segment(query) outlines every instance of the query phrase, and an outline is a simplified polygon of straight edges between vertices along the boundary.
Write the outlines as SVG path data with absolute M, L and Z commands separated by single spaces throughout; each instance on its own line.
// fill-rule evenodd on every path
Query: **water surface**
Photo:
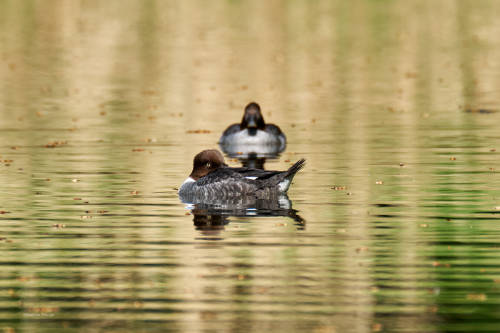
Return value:
M 497 1 L 216 1 L 106 1 L 3 1 L 0 5 L 0 251 L 0 327 L 7 332 L 112 332 L 173 331 L 196 332 L 498 332 L 500 317 L 500 164 L 500 54 L 498 13 L 500 5 Z M 303 156 L 308 166 L 297 175 L 289 192 L 293 215 L 265 212 L 217 215 L 191 210 L 178 200 L 177 189 L 190 172 L 193 156 L 203 149 L 216 148 L 219 136 L 229 124 L 240 121 L 244 106 L 251 101 L 260 103 L 267 121 L 278 124 L 288 137 L 287 151 L 265 163 L 266 169 L 284 169 Z M 230 157 L 228 164 L 239 167 L 240 162 Z

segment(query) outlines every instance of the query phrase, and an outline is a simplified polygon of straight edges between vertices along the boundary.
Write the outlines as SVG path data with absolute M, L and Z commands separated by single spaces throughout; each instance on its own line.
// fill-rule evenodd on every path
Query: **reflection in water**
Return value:
M 265 170 L 264 165 L 266 161 L 266 157 L 260 157 L 255 153 L 251 153 L 245 158 L 243 158 L 239 157 L 238 159 L 242 164 L 243 167 L 259 169 Z M 279 155 L 275 155 L 276 157 Z
M 278 158 L 279 155 L 273 155 L 265 157 L 254 152 L 252 152 L 252 153 L 240 155 L 230 155 L 228 154 L 229 157 L 236 158 L 242 165 L 244 167 L 264 170 L 265 168 L 264 166 L 267 159 L 274 159 Z
M 264 165 L 267 159 L 273 159 L 278 158 L 280 154 L 286 149 L 286 143 L 280 146 L 276 145 L 241 145 L 237 144 L 231 145 L 224 145 L 219 143 L 221 150 L 229 157 L 238 159 L 242 164 L 245 167 L 261 169 L 264 169 Z
M 260 169 L 264 169 L 264 165 L 267 159 L 275 159 L 279 157 L 282 152 L 286 149 L 286 143 L 279 145 L 241 145 L 237 144 L 231 145 L 226 145 L 219 143 L 221 150 L 229 157 L 238 159 L 242 164 L 242 166 L 252 168 Z
M 220 213 L 214 213 L 207 209 L 199 208 L 193 208 L 191 211 L 193 215 L 193 222 L 196 229 L 201 231 L 205 235 L 217 233 L 221 230 L 224 230 L 224 226 L 229 223 L 228 216 Z
M 224 226 L 228 224 L 230 216 L 239 217 L 288 217 L 292 219 L 299 230 L 305 229 L 305 220 L 299 215 L 297 210 L 292 209 L 292 202 L 285 193 L 280 196 L 264 200 L 250 196 L 246 197 L 240 197 L 222 201 L 216 200 L 194 203 L 189 202 L 190 198 L 185 197 L 181 197 L 182 202 L 189 204 L 186 206 L 192 211 L 194 224 L 197 230 L 208 231 L 217 231 L 224 230 Z

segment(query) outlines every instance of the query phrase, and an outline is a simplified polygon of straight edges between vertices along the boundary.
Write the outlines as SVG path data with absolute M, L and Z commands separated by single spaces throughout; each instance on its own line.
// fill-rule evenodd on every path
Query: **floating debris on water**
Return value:
M 498 110 L 482 108 L 469 108 L 464 111 L 468 113 L 472 113 L 489 114 L 498 112 Z
M 46 148 L 54 148 L 66 145 L 69 143 L 66 141 L 54 141 L 49 143 L 44 146 Z
M 198 134 L 203 133 L 203 134 L 207 133 L 211 133 L 211 131 L 210 130 L 202 129 L 198 129 L 196 130 L 190 130 L 186 131 L 186 133 L 191 134 Z

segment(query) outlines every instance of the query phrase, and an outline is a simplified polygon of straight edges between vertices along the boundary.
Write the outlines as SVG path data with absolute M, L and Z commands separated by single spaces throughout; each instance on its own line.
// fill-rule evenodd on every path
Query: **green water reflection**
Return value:
M 500 181 L 499 177 L 500 127 L 500 53 L 498 1 L 7 1 L 0 1 L 0 224 L 0 328 L 7 332 L 238 331 L 269 332 L 497 332 L 500 319 Z M 202 226 L 178 199 L 176 189 L 190 171 L 193 156 L 203 149 L 214 148 L 223 129 L 240 119 L 243 107 L 252 99 L 260 103 L 267 121 L 278 124 L 288 136 L 288 148 L 279 158 L 267 161 L 266 169 L 284 169 L 303 156 L 308 166 L 298 174 L 288 194 L 304 223 L 285 216 L 266 217 L 232 216 L 221 222 Z

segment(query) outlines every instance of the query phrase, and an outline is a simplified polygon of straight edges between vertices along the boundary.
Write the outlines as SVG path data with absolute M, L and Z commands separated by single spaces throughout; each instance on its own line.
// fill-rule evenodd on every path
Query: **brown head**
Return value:
M 217 150 L 211 149 L 213 150 L 205 150 L 197 154 L 194 159 L 193 164 L 193 169 L 190 175 L 191 179 L 197 180 L 202 177 L 215 170 L 223 166 L 227 166 L 224 161 L 223 155 Z
M 245 108 L 244 116 L 240 125 L 240 129 L 246 129 L 244 128 L 255 129 L 259 129 L 263 130 L 265 127 L 265 123 L 261 111 L 260 106 L 254 102 L 250 102 Z

